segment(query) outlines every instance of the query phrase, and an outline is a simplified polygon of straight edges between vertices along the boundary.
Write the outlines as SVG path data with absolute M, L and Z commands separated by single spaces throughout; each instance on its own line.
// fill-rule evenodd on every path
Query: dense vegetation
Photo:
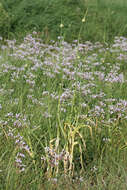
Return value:
M 123 0 L 59 0 L 0 0 L 0 90 L 0 190 L 59 190 L 63 189 L 72 190 L 127 190 L 127 165 L 126 161 L 127 155 L 127 56 L 127 39 L 126 35 L 127 19 L 127 2 Z
M 126 35 L 127 27 L 127 16 L 126 12 L 127 8 L 127 2 L 124 0 L 118 1 L 120 0 L 108 0 L 104 1 L 104 0 L 98 1 L 100 0 L 90 0 L 92 1 L 84 0 L 36 0 L 38 1 L 32 0 L 0 0 L 1 4 L 0 7 L 3 8 L 2 13 L 0 16 L 0 26 L 6 24 L 0 31 L 0 35 L 6 35 L 4 36 L 14 37 L 15 34 L 19 37 L 33 30 L 33 28 L 40 32 L 41 36 L 46 40 L 53 39 L 57 39 L 61 32 L 60 25 L 62 21 L 64 26 L 62 29 L 66 41 L 72 41 L 72 39 L 76 39 L 80 32 L 80 37 L 82 40 L 103 41 L 101 42 L 109 41 L 113 40 L 114 36 L 119 35 L 123 36 Z M 84 23 L 81 22 L 85 15 L 86 19 Z

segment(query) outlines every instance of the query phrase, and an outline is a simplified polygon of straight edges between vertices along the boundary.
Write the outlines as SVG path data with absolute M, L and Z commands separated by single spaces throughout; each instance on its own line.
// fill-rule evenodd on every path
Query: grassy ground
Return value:
M 57 36 L 61 35 L 61 30 L 60 26 L 61 22 L 64 26 L 62 29 L 62 34 L 64 35 L 64 39 L 69 42 L 72 42 L 72 40 L 77 39 L 80 35 L 80 40 L 85 42 L 87 40 L 94 42 L 98 41 L 105 42 L 105 41 L 110 43 L 114 38 L 116 36 L 126 36 L 127 26 L 127 0 L 106 0 L 70 0 L 53 0 L 49 1 L 45 0 L 37 0 L 39 1 L 31 0 L 21 0 L 23 1 L 15 0 L 17 1 L 9 0 L 0 0 L 3 6 L 3 10 L 1 4 L 0 7 L 1 14 L 0 19 L 0 35 L 7 36 L 10 38 L 21 38 L 28 33 L 30 33 L 35 28 L 39 33 L 41 37 L 47 42 L 51 39 L 57 40 Z M 83 24 L 82 20 L 85 16 L 85 21 Z
M 71 15 L 71 19 L 76 18 L 77 25 L 73 22 L 73 30 L 65 24 L 69 22 L 68 11 L 66 16 L 55 15 L 52 19 L 54 25 L 47 19 L 47 31 L 35 32 L 30 33 L 22 41 L 19 35 L 24 36 L 23 30 L 19 33 L 18 40 L 9 40 L 0 38 L 0 190 L 38 190 L 49 189 L 53 190 L 57 189 L 102 190 L 127 190 L 127 184 L 127 111 L 127 68 L 126 64 L 127 58 L 127 44 L 126 31 L 126 14 L 127 5 L 126 1 L 112 0 L 108 1 L 90 0 L 84 1 L 86 9 L 78 16 Z
M 66 189 L 111 189 L 126 189 L 126 182 L 127 178 L 126 171 L 127 170 L 126 159 L 127 153 L 126 148 L 127 130 L 126 126 L 127 122 L 127 88 L 126 61 L 127 57 L 126 53 L 127 39 L 123 37 L 116 37 L 112 45 L 87 42 L 82 44 L 75 41 L 71 44 L 66 43 L 62 38 L 56 42 L 52 41 L 49 45 L 44 44 L 38 37 L 35 31 L 32 35 L 28 35 L 20 45 L 14 41 L 8 41 L 7 39 L 1 47 L 0 84 L 0 174 L 0 189 L 6 190 L 29 189 L 61 189 L 64 187 Z

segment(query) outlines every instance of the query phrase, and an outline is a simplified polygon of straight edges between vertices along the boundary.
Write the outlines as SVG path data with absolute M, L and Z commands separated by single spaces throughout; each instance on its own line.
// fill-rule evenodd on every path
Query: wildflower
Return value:
M 57 178 L 52 178 L 52 180 L 51 178 L 52 182 L 57 183 Z
M 61 22 L 60 27 L 61 28 L 65 27 L 64 26 Z
M 86 20 L 86 16 L 88 11 L 88 9 L 87 9 L 85 14 L 82 20 L 83 24 Z
M 85 16 L 82 20 L 83 23 L 86 21 Z

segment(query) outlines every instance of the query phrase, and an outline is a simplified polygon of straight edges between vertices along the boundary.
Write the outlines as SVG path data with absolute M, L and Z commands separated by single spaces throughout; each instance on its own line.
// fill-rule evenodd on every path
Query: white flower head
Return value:
M 85 16 L 82 20 L 83 23 L 86 21 Z
M 61 22 L 60 27 L 61 28 L 65 27 L 64 26 Z

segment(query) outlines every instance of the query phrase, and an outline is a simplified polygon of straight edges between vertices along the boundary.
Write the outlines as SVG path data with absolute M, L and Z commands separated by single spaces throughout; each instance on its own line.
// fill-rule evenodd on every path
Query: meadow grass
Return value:
M 32 31 L 36 28 L 42 38 L 47 42 L 51 39 L 57 40 L 57 38 L 60 34 L 60 27 L 61 21 L 64 26 L 63 31 L 65 41 L 70 42 L 77 38 L 80 30 L 80 38 L 81 42 L 85 42 L 87 40 L 94 42 L 98 41 L 111 43 L 115 36 L 126 36 L 127 26 L 127 1 L 125 0 L 79 0 L 49 0 L 37 0 L 39 1 L 31 0 L 5 0 L 0 0 L 0 13 L 1 11 L 0 20 L 0 35 L 10 38 L 22 38 Z M 82 25 L 82 20 L 87 11 L 87 14 L 84 22 Z
M 39 38 L 37 32 L 27 35 L 21 43 L 16 42 L 16 40 L 5 40 L 1 42 L 0 63 L 0 190 L 53 189 L 96 189 L 101 190 L 108 189 L 113 190 L 119 189 L 123 190 L 127 188 L 127 167 L 126 163 L 127 151 L 127 92 L 127 69 L 126 65 L 127 55 L 127 38 L 123 37 L 115 37 L 112 44 L 103 44 L 99 42 L 93 43 L 89 41 L 82 43 L 76 40 L 71 43 L 65 42 L 62 36 L 58 38 L 57 42 L 51 40 L 49 44 L 43 43 L 43 40 Z
M 85 8 L 81 15 L 75 17 L 78 24 L 73 26 L 74 31 L 65 24 L 71 22 L 64 17 L 57 20 L 55 16 L 52 19 L 55 27 L 48 25 L 48 36 L 43 32 L 32 32 L 26 35 L 22 41 L 19 36 L 18 40 L 12 40 L 0 38 L 0 190 L 24 190 L 28 189 L 32 190 L 55 189 L 107 190 L 127 190 L 127 184 L 127 123 L 127 67 L 126 63 L 127 57 L 127 38 L 121 35 L 126 35 L 126 15 L 127 3 L 123 0 L 110 1 L 88 0 L 84 0 Z M 23 30 L 20 26 L 21 32 L 21 36 L 24 36 Z M 74 13 L 71 18 L 73 20 Z M 52 40 L 57 38 L 57 41 Z

